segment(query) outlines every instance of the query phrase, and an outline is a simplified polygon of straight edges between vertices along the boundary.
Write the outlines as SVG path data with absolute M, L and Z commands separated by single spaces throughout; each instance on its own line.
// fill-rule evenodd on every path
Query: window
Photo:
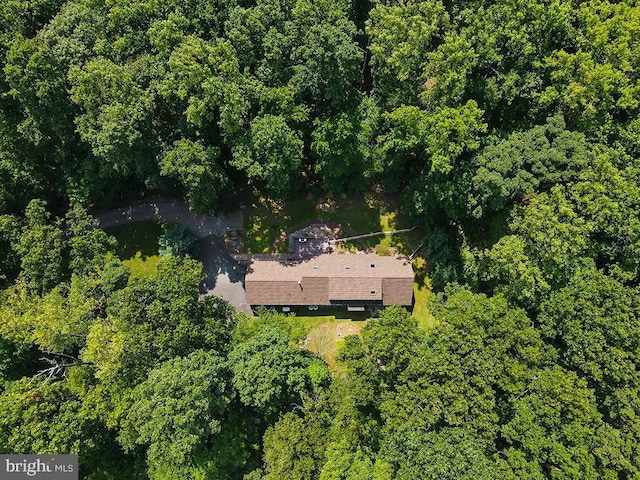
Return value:
M 376 290 L 371 290 L 370 293 L 370 295 L 374 295 L 376 294 Z
M 371 263 L 370 266 L 371 268 L 375 268 L 375 263 Z
M 312 270 L 317 270 L 320 268 L 316 265 L 315 264 L 312 268 L 314 269 Z
M 345 270 L 349 270 L 350 268 L 350 266 L 345 266 L 344 268 Z

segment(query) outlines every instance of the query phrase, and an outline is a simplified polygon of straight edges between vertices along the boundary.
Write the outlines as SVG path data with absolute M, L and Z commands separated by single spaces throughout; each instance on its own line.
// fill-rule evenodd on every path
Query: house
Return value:
M 245 280 L 247 303 L 252 306 L 272 306 L 283 307 L 284 311 L 293 306 L 319 306 L 342 305 L 353 311 L 362 311 L 368 306 L 386 306 L 396 304 L 411 306 L 413 298 L 413 271 L 410 261 L 403 257 L 380 256 L 375 254 L 322 254 L 314 257 L 292 261 L 264 260 L 255 260 L 249 267 Z

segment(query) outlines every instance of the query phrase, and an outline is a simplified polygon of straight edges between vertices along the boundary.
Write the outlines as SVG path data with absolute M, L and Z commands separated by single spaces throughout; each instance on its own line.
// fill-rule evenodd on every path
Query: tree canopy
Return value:
M 6 0 L 0 4 L 0 445 L 2 453 L 79 453 L 81 477 L 96 480 L 165 478 L 240 479 L 632 479 L 640 476 L 640 4 L 634 0 L 404 0 L 250 0 L 244 1 Z M 354 335 L 341 340 L 332 369 L 304 346 L 308 327 L 296 317 L 263 310 L 247 317 L 223 300 L 200 292 L 206 269 L 194 257 L 196 240 L 180 227 L 168 227 L 160 239 L 161 258 L 152 273 L 138 274 L 119 256 L 117 240 L 96 227 L 90 213 L 157 195 L 186 199 L 194 213 L 221 213 L 255 196 L 266 202 L 363 194 L 371 204 L 381 192 L 397 199 L 398 213 L 426 234 L 417 253 L 424 256 L 431 300 L 415 299 L 431 316 L 428 326 L 397 305 L 379 311 Z

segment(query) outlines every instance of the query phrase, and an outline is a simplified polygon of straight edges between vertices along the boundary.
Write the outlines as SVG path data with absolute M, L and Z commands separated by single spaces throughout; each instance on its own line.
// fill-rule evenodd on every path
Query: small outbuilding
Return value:
M 413 299 L 413 282 L 414 276 L 410 260 L 404 257 L 382 256 L 374 254 L 322 254 L 314 257 L 290 261 L 274 260 L 255 260 L 249 267 L 245 280 L 247 302 L 252 306 L 275 306 L 280 307 L 303 306 L 345 306 L 350 310 L 364 310 L 365 307 L 394 305 L 411 306 Z

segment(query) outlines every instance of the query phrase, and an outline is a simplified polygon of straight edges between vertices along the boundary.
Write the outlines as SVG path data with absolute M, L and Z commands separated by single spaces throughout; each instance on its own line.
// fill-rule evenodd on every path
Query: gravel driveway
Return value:
M 244 280 L 247 268 L 233 259 L 225 250 L 217 236 L 212 235 L 200 239 L 199 244 L 200 248 L 198 258 L 202 263 L 207 277 L 201 286 L 201 290 L 204 295 L 214 295 L 223 298 L 228 301 L 238 310 L 250 314 L 251 310 L 246 300 L 246 292 L 244 286 Z
M 201 286 L 201 294 L 218 296 L 230 302 L 237 310 L 251 314 L 251 310 L 246 301 L 246 293 L 244 287 L 244 279 L 246 267 L 238 263 L 226 252 L 219 239 L 228 230 L 241 230 L 243 226 L 243 216 L 240 210 L 222 216 L 199 215 L 191 212 L 186 201 L 161 199 L 154 201 L 133 205 L 118 209 L 95 214 L 95 226 L 105 228 L 140 222 L 157 222 L 166 221 L 183 225 L 195 234 L 199 239 L 200 246 L 198 259 L 202 264 L 207 277 Z
M 98 227 L 105 228 L 139 222 L 149 221 L 154 222 L 167 221 L 183 225 L 193 232 L 199 239 L 212 235 L 222 236 L 228 230 L 241 230 L 243 226 L 243 217 L 241 209 L 225 215 L 215 216 L 199 214 L 195 214 L 189 210 L 187 202 L 183 200 L 170 200 L 160 199 L 158 200 L 129 206 L 118 209 L 100 213 L 94 215 Z

